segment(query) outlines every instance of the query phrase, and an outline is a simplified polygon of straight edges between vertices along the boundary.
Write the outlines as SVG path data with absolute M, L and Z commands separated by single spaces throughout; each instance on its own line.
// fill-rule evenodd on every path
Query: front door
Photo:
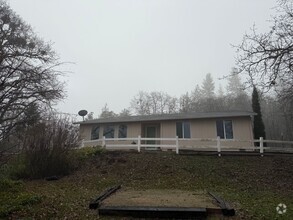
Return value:
M 157 131 L 155 126 L 147 126 L 146 129 L 146 135 L 144 135 L 148 138 L 156 138 L 156 131 Z M 154 140 L 147 140 L 146 143 L 152 145 L 156 144 L 156 141 Z

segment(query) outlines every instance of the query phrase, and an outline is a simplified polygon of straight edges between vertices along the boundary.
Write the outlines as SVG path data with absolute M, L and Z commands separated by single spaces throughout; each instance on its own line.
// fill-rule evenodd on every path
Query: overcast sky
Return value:
M 244 33 L 249 32 L 254 23 L 260 32 L 268 30 L 270 15 L 274 12 L 272 8 L 276 5 L 276 0 L 123 0 L 117 1 L 103 0 L 9 0 L 9 4 L 24 20 L 32 26 L 38 36 L 44 40 L 53 42 L 53 48 L 59 55 L 62 62 L 71 62 L 75 63 L 64 67 L 70 72 L 65 79 L 67 83 L 67 98 L 57 106 L 60 111 L 75 114 L 81 109 L 93 111 L 97 117 L 106 102 L 110 109 L 118 113 L 124 108 L 129 107 L 130 100 L 140 91 L 162 91 L 177 97 L 192 90 L 196 84 L 200 84 L 207 73 L 211 73 L 216 83 L 225 86 L 225 82 L 218 80 L 218 78 L 228 74 L 235 63 L 235 49 L 230 46 L 240 43 Z

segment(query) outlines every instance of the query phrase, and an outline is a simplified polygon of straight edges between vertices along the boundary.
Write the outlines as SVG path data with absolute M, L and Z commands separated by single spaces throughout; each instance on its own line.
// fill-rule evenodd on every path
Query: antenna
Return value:
M 88 110 L 81 110 L 78 112 L 78 116 L 79 115 L 83 117 L 83 122 L 84 120 L 84 116 L 86 116 L 88 112 L 86 111 Z

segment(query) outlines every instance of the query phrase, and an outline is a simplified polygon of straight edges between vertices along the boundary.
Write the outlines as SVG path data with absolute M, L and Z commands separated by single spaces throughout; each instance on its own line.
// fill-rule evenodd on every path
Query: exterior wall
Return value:
M 253 140 L 253 133 L 252 126 L 252 122 L 249 117 L 243 118 L 237 118 L 237 120 L 233 120 L 233 124 L 234 134 L 235 139 L 246 140 Z
M 176 122 L 174 121 L 164 121 L 162 122 L 161 123 L 161 135 L 159 135 L 163 138 L 171 138 L 176 137 Z
M 216 121 L 217 119 L 197 119 L 193 120 L 190 120 L 191 139 L 193 138 L 210 139 L 214 139 L 217 137 L 216 130 Z M 200 141 L 184 139 L 179 139 L 179 145 L 183 147 L 198 146 L 204 147 L 207 146 L 216 146 L 215 142 L 207 141 Z
M 192 120 L 191 123 L 191 138 L 216 138 L 217 134 L 216 133 L 216 119 L 201 119 L 197 120 Z
M 140 134 L 141 136 L 141 123 L 139 122 L 135 123 L 128 123 L 127 126 L 127 136 L 128 138 L 135 137 L 135 138 L 139 136 Z
M 164 121 L 162 122 L 161 123 L 161 138 L 175 138 L 176 136 L 176 122 L 174 121 Z M 169 141 L 163 140 L 165 141 L 161 141 L 161 144 L 166 145 L 171 145 L 176 143 L 173 141 Z
M 211 119 L 203 119 L 181 120 L 168 121 L 156 122 L 156 124 L 160 124 L 158 131 L 157 137 L 166 138 L 176 138 L 176 122 L 183 121 L 190 122 L 190 127 L 191 139 L 179 139 L 179 143 L 180 147 L 184 147 L 199 146 L 203 147 L 208 146 L 216 146 L 216 141 L 203 141 L 191 140 L 196 138 L 207 139 L 216 139 L 217 135 L 216 123 L 217 119 L 213 118 Z M 220 119 L 227 120 L 232 120 L 233 131 L 233 135 L 234 139 L 232 140 L 228 140 L 221 139 L 222 145 L 227 146 L 231 146 L 242 147 L 253 146 L 252 140 L 253 140 L 252 122 L 250 117 L 242 117 L 222 118 Z M 140 134 L 143 138 L 145 135 L 141 133 L 145 130 L 142 128 L 150 123 L 131 122 L 133 123 L 120 123 L 112 124 L 115 128 L 114 138 L 118 138 L 118 132 L 120 124 L 127 124 L 127 138 L 137 138 Z M 86 140 L 91 140 L 91 128 L 96 125 L 80 125 L 80 137 Z M 113 141 L 112 142 L 107 141 L 108 144 L 130 144 L 134 141 L 122 140 L 124 141 Z M 99 138 L 102 139 L 103 135 L 103 129 L 106 124 L 101 124 L 100 129 Z M 165 144 L 169 145 L 171 144 L 175 144 L 175 141 L 164 141 L 166 140 L 160 142 L 160 144 Z M 239 142 L 233 140 L 244 140 L 248 140 L 245 142 Z
M 232 120 L 233 132 L 233 140 L 247 140 L 246 142 L 242 142 L 222 139 L 221 140 L 225 146 L 233 146 L 242 147 L 253 146 L 251 140 L 253 140 L 252 123 L 250 117 L 235 117 L 231 118 L 220 118 L 226 120 Z M 204 139 L 217 139 L 217 133 L 216 124 L 217 118 L 213 118 L 211 119 L 204 119 L 182 120 L 183 121 L 191 122 L 190 123 L 191 139 L 199 138 Z M 179 122 L 179 120 L 175 121 L 165 121 L 161 122 L 161 138 L 169 138 L 176 137 L 176 122 Z M 203 146 L 201 147 L 210 146 L 214 146 L 216 145 L 215 141 L 199 141 L 187 139 L 179 139 L 179 145 L 183 147 L 198 146 Z M 174 144 L 174 141 L 162 141 L 162 144 Z
M 80 134 L 79 134 L 81 139 L 87 140 L 91 140 L 91 133 L 92 125 L 84 124 L 86 125 L 82 124 L 81 123 L 79 130 Z
M 103 137 L 104 127 L 110 125 L 114 126 L 114 138 L 118 138 L 119 129 L 119 125 L 122 124 L 126 124 L 127 126 L 127 138 L 137 138 L 141 133 L 141 124 L 140 122 L 134 123 L 118 123 L 112 124 L 114 123 L 104 124 L 100 124 L 99 137 L 100 140 L 95 141 L 93 139 L 91 143 L 84 144 L 87 146 L 102 145 L 102 140 L 101 140 Z M 86 141 L 91 141 L 91 135 L 92 127 L 98 125 L 96 124 L 87 124 L 85 125 L 81 124 L 80 127 L 80 137 Z M 118 141 L 107 141 L 107 144 L 118 144 Z M 124 140 L 126 141 L 121 141 L 122 143 L 120 144 L 131 144 L 132 141 L 128 141 Z

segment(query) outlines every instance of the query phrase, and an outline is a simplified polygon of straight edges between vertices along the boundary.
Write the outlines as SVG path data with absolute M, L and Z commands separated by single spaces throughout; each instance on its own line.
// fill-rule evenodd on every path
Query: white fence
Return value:
M 142 147 L 143 148 L 153 148 L 170 149 L 175 150 L 178 155 L 179 151 L 179 145 L 178 141 L 179 141 L 178 137 L 174 138 L 143 138 L 140 136 L 136 137 L 138 138 L 107 138 L 103 137 L 102 139 L 93 140 L 89 141 L 84 141 L 83 139 L 81 147 L 92 144 L 100 145 L 106 148 L 107 149 L 126 149 L 124 150 L 133 149 L 137 149 L 138 152 L 140 152 Z M 159 141 L 157 142 L 166 141 L 170 141 L 175 143 L 173 144 L 152 144 L 142 143 L 148 141 Z M 127 141 L 132 141 L 132 143 L 128 144 L 120 144 Z M 107 142 L 111 142 L 108 145 Z
M 209 151 L 216 151 L 219 157 L 222 151 L 254 151 L 259 152 L 262 157 L 265 150 L 269 152 L 286 152 L 293 153 L 293 141 L 266 140 L 265 141 L 262 137 L 258 140 L 251 140 L 221 139 L 218 136 L 216 139 L 206 138 L 199 138 L 179 139 L 177 135 L 176 138 L 147 138 L 139 136 L 132 138 L 105 138 L 93 140 L 88 141 L 82 140 L 81 147 L 88 146 L 93 146 L 100 145 L 104 147 L 109 150 L 116 150 L 118 149 L 129 150 L 133 149 L 139 151 L 140 153 L 142 148 L 147 149 L 156 149 L 160 148 L 162 150 L 174 150 L 178 155 L 180 150 Z M 286 145 L 290 145 L 290 147 L 266 147 L 264 143 L 269 143 Z M 192 142 L 198 142 L 197 146 L 192 145 Z M 242 146 L 237 146 L 236 142 L 237 143 L 242 143 Z M 259 143 L 259 146 L 255 146 L 255 143 Z M 183 141 L 186 144 L 182 144 Z

